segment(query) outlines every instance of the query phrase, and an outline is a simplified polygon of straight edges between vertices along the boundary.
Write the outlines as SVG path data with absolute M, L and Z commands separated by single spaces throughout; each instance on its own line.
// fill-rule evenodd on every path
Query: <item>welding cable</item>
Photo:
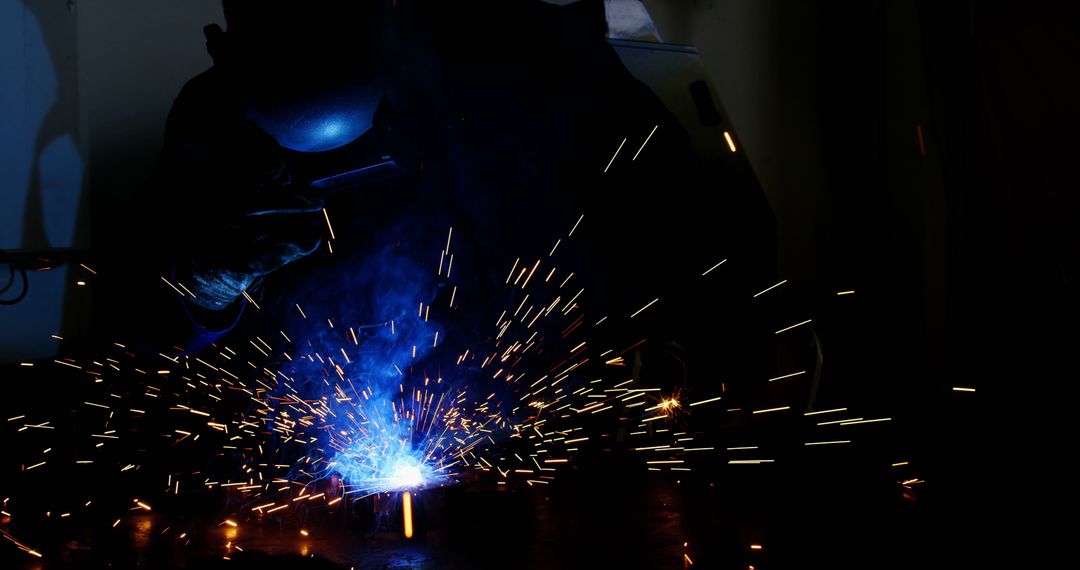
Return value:
M 0 296 L 8 294 L 16 282 L 16 273 L 21 284 L 21 288 L 18 294 L 11 298 L 0 298 L 0 306 L 9 306 L 18 304 L 25 299 L 29 291 L 29 285 L 28 270 L 43 271 L 55 269 L 66 261 L 75 259 L 74 252 L 60 253 L 58 258 L 52 261 L 30 254 L 22 254 L 0 250 L 0 264 L 7 264 L 9 273 L 7 281 L 0 289 Z
M 9 262 L 8 266 L 9 270 L 9 275 L 7 283 L 2 287 L 0 287 L 0 294 L 4 294 L 10 289 L 13 284 L 15 280 L 15 269 L 13 264 Z
M 16 266 L 15 262 L 8 262 L 9 274 L 8 280 L 4 287 L 0 289 L 0 293 L 5 293 L 14 285 L 16 273 L 20 276 L 22 284 L 21 290 L 18 295 L 10 299 L 4 299 L 0 298 L 0 305 L 7 306 L 18 304 L 26 297 L 29 287 L 28 280 L 25 268 Z

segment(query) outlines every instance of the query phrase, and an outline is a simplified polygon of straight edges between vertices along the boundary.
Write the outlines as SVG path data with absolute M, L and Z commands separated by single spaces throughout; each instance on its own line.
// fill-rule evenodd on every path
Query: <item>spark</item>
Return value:
M 7 532 L 3 530 L 0 530 L 0 534 L 7 540 L 14 544 L 16 547 L 30 555 L 39 558 L 43 558 L 42 554 L 19 541 Z
M 767 381 L 771 382 L 798 376 L 806 374 L 806 371 L 801 371 L 799 372 L 793 373 L 772 378 Z
M 403 505 L 402 510 L 404 527 L 403 531 L 406 538 L 411 539 L 414 533 L 413 524 L 412 501 L 412 497 L 410 491 L 405 491 L 402 497 Z
M 653 305 L 659 301 L 659 298 L 657 298 L 647 304 L 632 314 L 629 318 L 633 318 L 635 317 Z
M 782 285 L 786 284 L 789 281 L 785 279 L 776 284 L 769 287 L 754 295 L 753 294 L 753 298 L 756 298 Z
M 732 153 L 736 153 L 736 147 L 730 132 L 724 130 L 724 136 L 727 143 Z
M 775 334 L 780 334 L 809 323 L 812 322 L 812 318 L 807 320 L 790 326 L 777 331 Z
M 332 226 L 329 218 L 327 210 L 323 207 L 322 212 L 324 214 L 324 218 L 329 231 L 331 240 L 337 240 Z
M 632 161 L 636 161 L 637 158 L 648 143 L 653 135 L 657 130 L 659 125 L 654 126 L 654 127 L 632 159 Z
M 703 277 L 706 276 L 714 270 L 718 268 L 725 263 L 726 263 L 727 259 L 725 259 L 703 272 L 702 275 Z
M 527 277 L 521 288 L 524 290 L 528 283 L 539 266 L 541 260 L 537 260 L 533 267 L 529 272 Z
M 572 236 L 580 224 L 583 219 L 584 215 L 583 213 L 582 216 L 581 214 L 568 234 L 568 237 L 572 237 Z
M 257 309 L 260 309 L 259 305 L 255 302 L 255 300 L 251 297 L 247 291 L 242 291 L 242 293 L 243 297 Z
M 860 420 L 850 421 L 841 423 L 840 425 L 853 425 L 882 422 L 891 421 L 892 418 L 876 418 L 878 419 Z
M 823 422 L 818 422 L 817 426 L 841 424 L 849 422 L 862 420 L 863 418 L 852 418 L 840 420 L 836 420 Z
M 809 412 L 804 413 L 804 416 L 810 416 L 831 413 L 847 411 L 847 408 L 837 408 L 831 409 Z
M 171 283 L 164 277 L 161 277 L 161 280 L 165 283 L 171 288 L 178 294 L 181 296 L 184 296 L 184 293 L 179 289 Z
M 193 299 L 197 298 L 183 283 L 178 281 L 177 284 L 182 290 Z
M 628 139 L 624 138 L 615 153 L 612 157 L 608 164 L 605 168 L 603 172 L 607 173 L 613 163 L 627 141 Z

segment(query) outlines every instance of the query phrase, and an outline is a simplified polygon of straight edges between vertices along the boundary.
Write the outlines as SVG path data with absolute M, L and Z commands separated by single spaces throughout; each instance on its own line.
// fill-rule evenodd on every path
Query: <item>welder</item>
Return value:
M 215 358 L 244 360 L 229 347 L 281 345 L 280 330 L 294 355 L 316 336 L 294 334 L 290 327 L 314 322 L 325 335 L 335 319 L 381 327 L 387 319 L 363 303 L 373 287 L 403 287 L 413 317 L 416 300 L 431 308 L 431 320 L 444 326 L 439 342 L 481 347 L 499 313 L 520 290 L 508 292 L 505 276 L 516 258 L 547 259 L 556 245 L 561 276 L 575 271 L 566 300 L 580 291 L 589 316 L 622 315 L 620 326 L 589 335 L 590 342 L 636 346 L 625 359 L 648 385 L 685 381 L 684 348 L 710 362 L 700 382 L 716 382 L 715 346 L 746 357 L 739 345 L 701 332 L 742 331 L 739 313 L 721 304 L 726 327 L 717 327 L 706 296 L 724 297 L 720 287 L 745 288 L 747 261 L 768 262 L 770 220 L 745 204 L 760 191 L 743 161 L 701 165 L 683 128 L 652 91 L 628 72 L 609 42 L 603 0 L 585 0 L 560 7 L 536 0 L 225 0 L 226 27 L 204 30 L 213 67 L 187 83 L 171 108 L 158 167 L 132 211 L 113 226 L 112 256 L 97 263 L 103 300 L 96 321 L 111 326 L 100 338 L 119 342 L 152 361 L 179 354 L 195 355 L 213 344 Z M 433 273 L 453 227 L 454 274 L 408 290 L 395 265 L 380 263 L 388 251 Z M 736 269 L 721 280 L 702 281 L 700 272 L 726 257 Z M 627 322 L 625 316 L 655 297 L 663 298 L 660 309 Z M 424 501 L 416 501 L 416 532 L 422 534 Z M 451 319 L 437 312 L 449 310 L 454 290 L 458 309 Z M 364 327 L 356 325 L 357 344 L 367 349 Z
M 296 157 L 321 154 L 351 143 L 370 131 L 385 85 L 383 33 L 387 20 L 384 2 L 285 1 L 224 0 L 227 31 L 211 24 L 204 32 L 215 65 L 186 84 L 171 109 L 157 169 L 109 250 L 126 252 L 112 264 L 104 309 L 118 314 L 115 322 L 144 347 L 197 352 L 239 323 L 248 301 L 241 294 L 255 289 L 262 277 L 317 250 L 325 233 L 319 221 L 324 198 L 302 183 L 294 183 Z M 150 282 L 157 277 L 188 289 L 184 297 L 171 297 Z
M 606 305 L 620 310 L 674 290 L 689 266 L 698 270 L 722 256 L 752 259 L 753 227 L 772 229 L 757 213 L 731 206 L 743 192 L 760 192 L 748 172 L 719 172 L 723 185 L 703 176 L 684 130 L 654 94 L 627 71 L 608 42 L 603 1 L 586 0 L 560 7 L 536 0 L 413 1 L 225 0 L 226 29 L 207 27 L 207 47 L 215 66 L 186 84 L 170 112 L 160 164 L 140 202 L 118 232 L 124 255 L 111 265 L 113 299 L 106 307 L 130 317 L 115 319 L 122 337 L 162 351 L 196 353 L 258 314 L 280 314 L 306 298 L 323 276 L 342 272 L 341 263 L 388 239 L 436 255 L 449 227 L 469 253 L 454 281 L 462 290 L 458 305 L 479 307 L 502 284 L 509 262 L 522 255 L 542 256 L 584 213 L 586 225 L 564 258 L 589 270 L 578 277 L 595 292 L 591 305 L 598 314 Z M 672 301 L 668 315 L 686 314 Z

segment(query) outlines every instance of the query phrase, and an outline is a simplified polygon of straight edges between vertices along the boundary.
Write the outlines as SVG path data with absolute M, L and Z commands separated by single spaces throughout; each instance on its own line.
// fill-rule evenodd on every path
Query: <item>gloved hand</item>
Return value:
M 306 195 L 285 192 L 280 189 L 263 188 L 258 196 L 250 196 L 244 205 L 210 222 L 203 235 L 198 238 L 191 254 L 190 267 L 178 268 L 178 276 L 194 293 L 193 303 L 205 309 L 219 312 L 235 302 L 261 278 L 286 265 L 311 254 L 319 248 L 326 228 L 323 218 L 321 201 Z

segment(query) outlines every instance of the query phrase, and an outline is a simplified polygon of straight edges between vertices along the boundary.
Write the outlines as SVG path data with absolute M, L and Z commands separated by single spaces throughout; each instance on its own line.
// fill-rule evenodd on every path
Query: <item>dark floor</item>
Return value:
M 793 470 L 776 465 L 752 465 L 724 470 L 723 476 L 674 479 L 674 475 L 637 472 L 606 473 L 588 468 L 571 473 L 550 485 L 499 491 L 479 485 L 421 492 L 417 500 L 417 533 L 411 541 L 401 536 L 400 518 L 392 519 L 385 530 L 371 530 L 373 515 L 356 504 L 351 513 L 310 514 L 305 522 L 295 518 L 240 521 L 238 527 L 206 525 L 183 536 L 180 529 L 191 524 L 164 512 L 128 515 L 116 528 L 96 526 L 90 520 L 29 530 L 30 537 L 53 531 L 53 541 L 40 546 L 45 556 L 42 562 L 6 544 L 0 545 L 0 563 L 5 568 L 318 568 L 388 569 L 393 568 L 755 568 L 906 568 L 928 559 L 926 520 L 921 520 L 921 506 L 884 481 L 866 481 L 868 471 L 858 469 L 858 463 L 840 459 L 819 467 Z M 10 531 L 26 537 L 27 530 L 15 527 Z

